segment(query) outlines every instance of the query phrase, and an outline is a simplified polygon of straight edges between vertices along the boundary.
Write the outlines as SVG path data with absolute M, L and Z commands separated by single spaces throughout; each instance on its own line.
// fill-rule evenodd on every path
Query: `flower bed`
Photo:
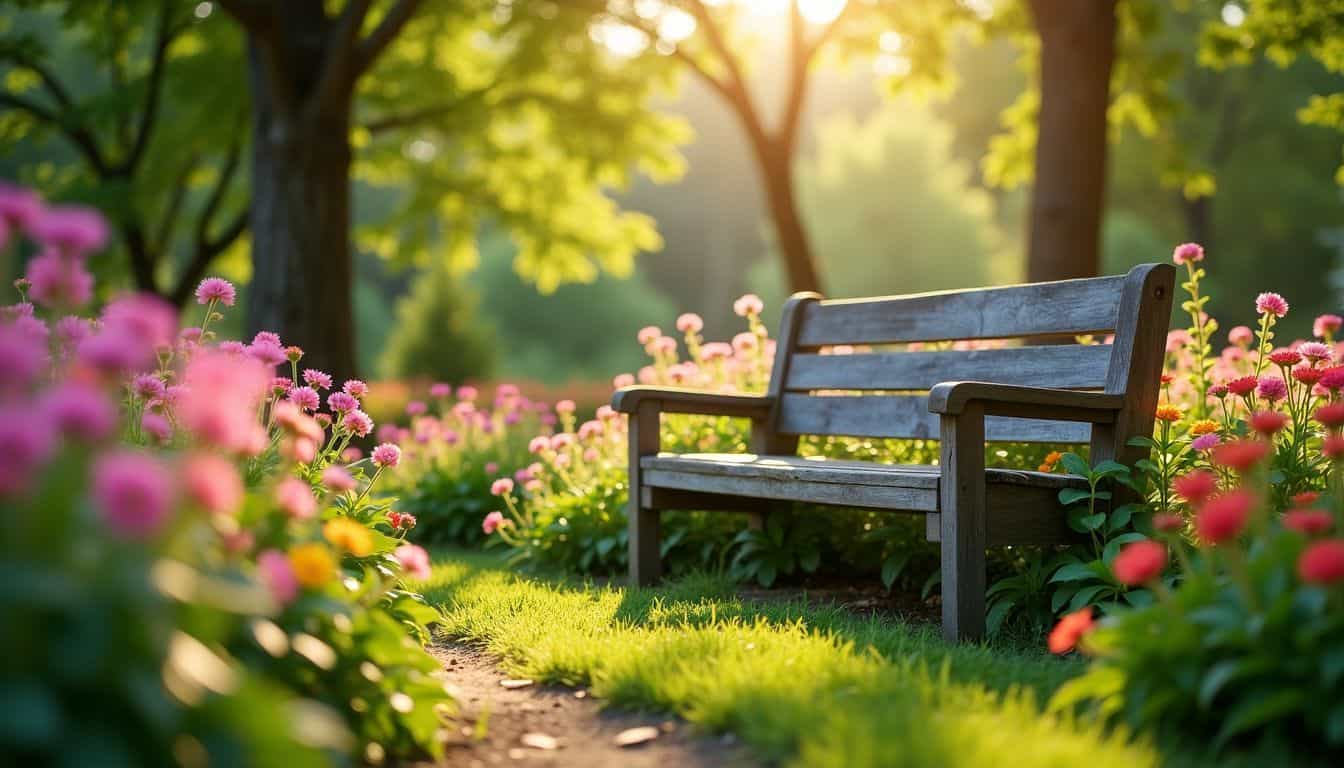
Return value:
M 135 764 L 219 763 L 317 765 L 442 754 L 441 731 L 451 700 L 434 674 L 440 667 L 421 647 L 440 614 L 405 584 L 428 576 L 427 553 L 403 540 L 406 529 L 375 490 L 381 475 L 399 464 L 401 450 L 387 442 L 362 459 L 349 443 L 375 426 L 359 407 L 364 384 L 349 380 L 338 390 L 325 372 L 299 367 L 303 352 L 264 332 L 248 343 L 217 339 L 213 328 L 236 299 L 232 285 L 216 277 L 203 280 L 197 292 L 200 322 L 180 327 L 176 309 L 149 295 L 115 297 L 96 318 L 80 315 L 94 294 L 86 261 L 106 243 L 106 225 L 91 209 L 48 206 L 27 190 L 3 185 L 0 189 L 0 247 L 23 232 L 41 250 L 17 285 L 21 301 L 0 310 L 0 556 L 4 587 L 0 592 L 0 685 L 8 709 L 0 745 L 6 764 Z

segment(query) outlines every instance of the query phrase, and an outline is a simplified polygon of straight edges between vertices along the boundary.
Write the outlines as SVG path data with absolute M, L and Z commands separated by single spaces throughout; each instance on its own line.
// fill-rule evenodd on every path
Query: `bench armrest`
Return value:
M 615 392 L 612 399 L 612 406 L 616 411 L 629 414 L 635 413 L 641 404 L 654 402 L 660 412 L 766 419 L 774 399 L 763 395 L 742 395 L 722 394 L 681 388 L 643 386 L 632 386 L 623 388 Z
M 935 385 L 930 391 L 928 405 L 930 412 L 946 415 L 958 415 L 969 402 L 980 403 L 986 415 L 1098 423 L 1112 423 L 1126 400 L 1122 395 L 1039 387 L 1019 386 L 980 382 L 946 382 Z

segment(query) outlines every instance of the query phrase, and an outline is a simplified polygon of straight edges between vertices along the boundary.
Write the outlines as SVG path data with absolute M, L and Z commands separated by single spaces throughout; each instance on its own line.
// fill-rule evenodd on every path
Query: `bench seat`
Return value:
M 789 455 L 705 453 L 661 453 L 640 458 L 643 485 L 647 489 L 665 489 L 714 495 L 792 501 L 843 507 L 926 513 L 939 512 L 940 472 L 936 465 L 901 465 Z M 1070 542 L 1074 537 L 1062 516 L 1053 517 L 1052 524 L 1031 523 L 1041 516 L 1020 514 L 1023 505 L 1056 505 L 1057 492 L 1065 487 L 1087 488 L 1086 479 L 1072 475 L 994 468 L 985 469 L 987 492 L 987 537 L 990 544 L 1011 543 L 1053 544 Z M 928 514 L 929 541 L 939 541 L 939 515 Z M 656 490 L 650 490 L 645 501 L 647 507 L 662 508 Z

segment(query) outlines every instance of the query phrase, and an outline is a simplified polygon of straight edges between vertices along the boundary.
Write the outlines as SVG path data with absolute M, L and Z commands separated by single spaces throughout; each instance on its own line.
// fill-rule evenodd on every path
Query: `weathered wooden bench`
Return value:
M 927 514 L 928 539 L 941 542 L 943 632 L 950 640 L 977 639 L 984 633 L 985 548 L 992 545 L 1061 543 L 1073 538 L 1056 498 L 1059 488 L 1079 481 L 1066 475 L 985 468 L 986 441 L 1089 444 L 1093 462 L 1109 457 L 1131 463 L 1144 452 L 1127 445 L 1129 437 L 1151 434 L 1172 302 L 1174 267 L 1142 264 L 1122 276 L 891 297 L 828 301 L 815 294 L 796 294 L 784 307 L 767 395 L 727 395 L 672 388 L 630 386 L 615 393 L 612 407 L 629 415 L 629 556 L 631 583 L 648 584 L 660 577 L 659 509 L 737 509 L 761 516 L 771 504 L 787 501 Z M 660 454 L 659 426 L 662 412 L 748 417 L 753 422 L 751 454 Z M 897 465 L 798 457 L 796 451 L 801 434 L 940 440 L 940 461 L 937 466 Z M 883 345 L 977 339 L 1018 339 L 1050 343 L 964 351 L 891 351 Z M 1056 343 L 1077 335 L 1115 334 L 1112 345 Z M 860 354 L 820 354 L 834 345 L 860 345 L 873 351 Z

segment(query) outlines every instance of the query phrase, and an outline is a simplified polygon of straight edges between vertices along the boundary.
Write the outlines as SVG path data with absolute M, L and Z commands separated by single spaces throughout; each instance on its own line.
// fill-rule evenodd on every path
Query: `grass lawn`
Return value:
M 1141 737 L 1105 731 L 1087 720 L 1043 715 L 1041 704 L 1058 685 L 1081 671 L 1081 662 L 1052 658 L 1037 650 L 990 646 L 951 647 L 942 642 L 935 627 L 857 616 L 844 610 L 794 602 L 741 602 L 725 580 L 693 577 L 656 589 L 597 587 L 560 579 L 519 578 L 490 555 L 447 550 L 436 553 L 433 577 L 422 586 L 426 597 L 446 610 L 448 635 L 479 645 L 501 658 L 507 672 L 548 683 L 587 687 L 614 707 L 672 712 L 712 732 L 732 731 L 770 763 L 815 766 L 988 766 L 999 765 L 1139 768 L 1154 765 L 1302 765 L 1286 750 L 1216 759 L 1189 751 L 1165 750 Z

